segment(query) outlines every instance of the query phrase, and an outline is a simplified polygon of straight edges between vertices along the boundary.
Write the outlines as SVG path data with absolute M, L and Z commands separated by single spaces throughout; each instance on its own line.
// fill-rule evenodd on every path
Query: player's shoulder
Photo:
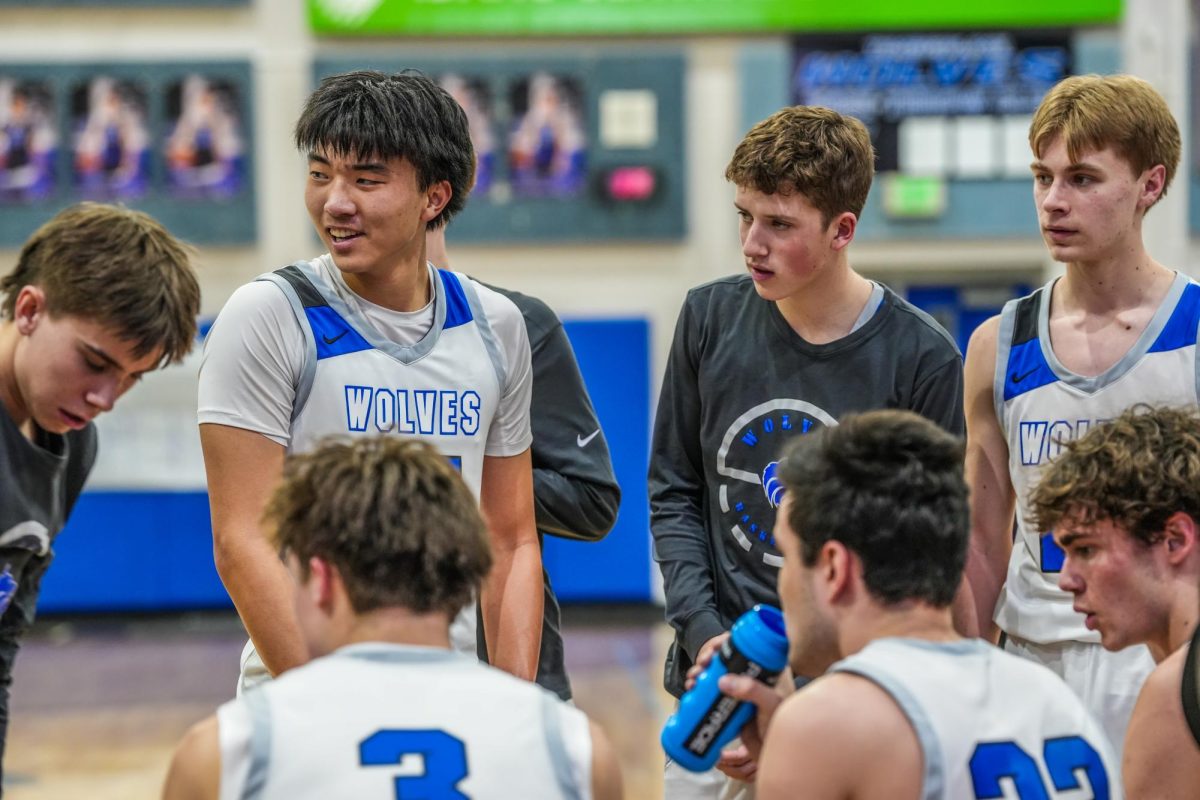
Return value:
M 236 288 L 221 309 L 213 326 L 228 324 L 230 320 L 239 320 L 278 316 L 280 312 L 286 312 L 290 315 L 290 303 L 281 286 L 265 277 L 273 273 L 267 273 Z
M 746 274 L 733 274 L 714 279 L 692 287 L 688 291 L 686 296 L 688 302 L 701 303 L 743 301 L 751 296 L 757 296 L 750 276 Z
M 506 325 L 518 320 L 524 325 L 524 319 L 521 310 L 509 294 L 487 285 L 463 273 L 439 268 L 438 272 L 444 277 L 450 277 L 457 281 L 459 285 L 469 289 L 473 293 L 488 324 L 495 325 Z
M 890 287 L 884 286 L 885 301 L 890 305 L 895 315 L 896 323 L 905 331 L 903 340 L 918 342 L 931 349 L 960 355 L 957 344 L 949 332 L 928 313 L 893 291 Z
M 902 709 L 891 695 L 875 681 L 852 672 L 834 672 L 817 679 L 786 699 L 772 720 L 770 730 L 784 732 L 798 742 L 803 740 L 858 742 L 860 746 L 868 742 L 893 740 L 897 730 L 907 728 L 909 724 Z M 855 708 L 855 714 L 845 714 L 845 708 Z
M 508 299 L 516 306 L 526 323 L 531 340 L 535 340 L 561 324 L 557 315 L 549 305 L 539 298 L 519 291 L 473 279 L 483 290 L 490 290 Z

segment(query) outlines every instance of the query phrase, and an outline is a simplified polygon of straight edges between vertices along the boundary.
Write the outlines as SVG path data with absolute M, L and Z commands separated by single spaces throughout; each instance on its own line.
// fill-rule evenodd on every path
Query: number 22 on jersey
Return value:
M 1004 778 L 1011 779 L 1020 800 L 1053 800 L 1038 764 L 1034 758 L 1013 741 L 981 743 L 977 746 L 969 763 L 976 800 L 997 800 L 1005 797 L 1001 783 Z M 1094 800 L 1110 800 L 1108 776 L 1101 757 L 1093 747 L 1079 735 L 1046 740 L 1043 749 L 1043 762 L 1056 792 L 1066 792 L 1082 788 L 1077 772 L 1082 770 L 1091 786 Z

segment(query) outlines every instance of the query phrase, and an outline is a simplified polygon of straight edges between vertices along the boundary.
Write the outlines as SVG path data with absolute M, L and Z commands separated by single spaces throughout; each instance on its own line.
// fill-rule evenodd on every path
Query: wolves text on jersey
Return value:
M 408 434 L 453 436 L 457 435 L 474 436 L 479 432 L 481 402 L 480 395 L 472 390 L 406 389 L 379 388 L 367 386 L 349 385 L 344 387 L 347 431 L 366 432 L 370 426 L 379 431 Z
M 1026 466 L 1036 466 L 1050 461 L 1056 458 L 1065 444 L 1084 435 L 1094 425 L 1109 421 L 1105 419 L 1088 419 L 1060 420 L 1023 420 L 1019 422 L 1019 441 L 1021 465 Z

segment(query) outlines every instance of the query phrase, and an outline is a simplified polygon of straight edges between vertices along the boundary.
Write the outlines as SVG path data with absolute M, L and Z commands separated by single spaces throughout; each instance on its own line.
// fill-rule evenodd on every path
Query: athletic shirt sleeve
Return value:
M 288 300 L 278 286 L 266 281 L 254 281 L 236 290 L 218 316 L 205 340 L 199 373 L 198 420 L 200 424 L 215 423 L 257 432 L 285 447 L 289 444 L 293 405 L 304 359 L 305 341 Z
M 531 351 L 525 321 L 515 304 L 507 298 L 475 282 L 480 303 L 489 322 L 499 350 L 503 383 L 496 413 L 489 431 L 485 451 L 485 456 L 506 457 L 520 454 L 531 446 L 530 406 L 532 389 Z

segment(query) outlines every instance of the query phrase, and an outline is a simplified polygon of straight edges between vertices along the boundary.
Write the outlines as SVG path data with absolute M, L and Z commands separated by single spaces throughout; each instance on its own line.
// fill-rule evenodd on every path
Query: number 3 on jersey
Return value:
M 414 776 L 399 776 L 394 779 L 396 800 L 469 800 L 468 796 L 458 790 L 458 783 L 469 775 L 465 747 L 461 740 L 443 731 L 434 729 L 414 730 L 382 729 L 360 742 L 360 763 L 364 766 L 397 765 L 406 755 L 420 755 L 424 762 L 424 773 Z
M 977 746 L 969 763 L 976 800 L 992 800 L 1005 797 L 1000 781 L 1006 777 L 1011 780 L 1021 800 L 1052 800 L 1037 762 L 1013 741 L 982 743 Z M 1093 747 L 1080 736 L 1072 736 L 1048 740 L 1044 743 L 1043 760 L 1055 790 L 1061 792 L 1081 789 L 1077 771 L 1086 773 L 1095 800 L 1110 800 L 1108 777 L 1102 759 Z

